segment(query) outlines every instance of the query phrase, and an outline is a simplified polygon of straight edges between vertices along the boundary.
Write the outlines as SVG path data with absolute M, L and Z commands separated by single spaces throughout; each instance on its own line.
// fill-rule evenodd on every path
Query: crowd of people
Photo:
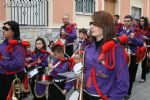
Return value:
M 93 13 L 89 27 L 90 31 L 82 27 L 77 33 L 77 26 L 74 24 L 69 22 L 69 15 L 66 14 L 62 16 L 62 20 L 64 25 L 60 27 L 60 33 L 58 39 L 55 41 L 51 41 L 47 47 L 45 40 L 39 36 L 35 41 L 35 47 L 34 51 L 30 50 L 30 42 L 22 40 L 20 37 L 20 33 L 19 24 L 14 21 L 9 21 L 5 22 L 2 28 L 4 40 L 0 45 L 0 100 L 23 100 L 31 92 L 33 96 L 33 100 L 66 100 L 66 95 L 69 91 L 73 89 L 75 91 L 77 98 L 73 97 L 76 100 L 128 100 L 132 94 L 132 88 L 134 84 L 139 63 L 141 63 L 142 71 L 141 78 L 138 82 L 142 83 L 146 81 L 146 74 L 149 73 L 150 67 L 150 26 L 148 20 L 148 18 L 143 16 L 139 19 L 135 19 L 130 15 L 126 15 L 124 18 L 124 23 L 119 22 L 119 15 L 112 15 L 105 11 L 99 11 Z M 78 38 L 78 45 L 74 48 L 74 41 Z M 47 51 L 47 48 L 50 48 L 50 51 Z M 41 81 L 38 79 L 42 77 Z M 72 77 L 69 75 L 73 75 Z

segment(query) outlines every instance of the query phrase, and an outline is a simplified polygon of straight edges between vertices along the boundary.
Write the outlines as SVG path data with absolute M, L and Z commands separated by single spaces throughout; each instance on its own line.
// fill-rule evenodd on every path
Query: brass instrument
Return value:
M 21 93 L 21 83 L 20 79 L 16 77 L 13 81 L 12 86 L 13 87 L 13 91 L 12 100 L 18 100 L 22 97 L 20 95 Z

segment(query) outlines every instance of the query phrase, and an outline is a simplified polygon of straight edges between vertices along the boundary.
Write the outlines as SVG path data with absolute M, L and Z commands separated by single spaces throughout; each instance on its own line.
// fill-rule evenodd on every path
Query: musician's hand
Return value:
M 66 32 L 61 32 L 62 35 L 66 34 Z
M 131 32 L 130 37 L 132 40 L 135 36 L 135 34 L 133 33 L 132 34 Z
M 66 95 L 67 91 L 68 90 L 63 90 L 62 93 L 64 95 Z
M 147 53 L 147 58 L 150 59 L 150 52 Z
M 38 64 L 41 63 L 41 59 L 39 58 L 37 61 Z
M 128 36 L 125 34 L 121 35 L 124 36 Z
M 29 64 L 26 66 L 29 68 L 32 66 Z
M 54 53 L 52 52 L 49 53 L 51 54 L 49 55 L 54 56 Z
M 143 36 L 142 35 L 143 39 L 147 40 L 150 39 L 146 37 L 148 36 Z
M 25 59 L 27 61 L 29 61 L 33 59 L 30 57 Z
M 52 69 L 53 71 L 54 68 L 52 64 L 50 64 L 52 63 L 48 64 L 48 67 Z

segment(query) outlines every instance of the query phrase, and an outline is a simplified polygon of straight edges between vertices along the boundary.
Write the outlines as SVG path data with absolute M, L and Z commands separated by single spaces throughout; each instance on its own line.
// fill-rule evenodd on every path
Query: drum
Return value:
M 80 63 L 75 64 L 73 68 L 74 73 L 77 75 L 81 74 L 81 70 L 82 70 L 83 65 L 80 61 Z
M 70 97 L 69 100 L 78 100 L 79 96 L 79 92 L 77 90 L 73 92 Z
M 43 84 L 52 84 L 53 80 L 53 77 L 49 75 L 44 74 L 42 75 L 38 75 L 37 78 L 37 82 Z

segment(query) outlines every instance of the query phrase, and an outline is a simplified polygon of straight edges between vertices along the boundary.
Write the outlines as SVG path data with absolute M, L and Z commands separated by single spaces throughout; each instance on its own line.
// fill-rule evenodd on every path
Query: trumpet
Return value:
M 22 97 L 20 95 L 21 93 L 21 83 L 20 79 L 16 77 L 13 81 L 12 86 L 13 87 L 13 91 L 12 100 L 18 100 Z

